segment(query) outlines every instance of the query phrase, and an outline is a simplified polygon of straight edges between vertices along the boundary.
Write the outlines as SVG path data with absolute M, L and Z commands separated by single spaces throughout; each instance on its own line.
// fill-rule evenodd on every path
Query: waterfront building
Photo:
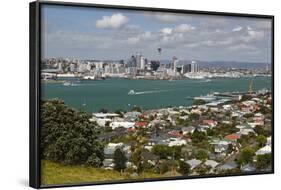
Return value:
M 196 62 L 197 61 L 192 61 L 191 66 L 191 72 L 193 73 L 197 73 L 198 71 L 198 66 Z
M 127 67 L 137 67 L 137 60 L 135 56 L 133 54 L 130 59 L 129 59 L 127 63 Z
M 181 73 L 184 74 L 186 73 L 190 73 L 191 71 L 191 64 L 184 64 L 186 65 L 182 65 Z
M 141 56 L 140 61 L 140 69 L 143 70 L 145 69 L 146 61 L 145 57 Z
M 175 74 L 177 71 L 177 65 L 179 61 L 174 55 L 172 62 L 172 64 L 174 72 Z

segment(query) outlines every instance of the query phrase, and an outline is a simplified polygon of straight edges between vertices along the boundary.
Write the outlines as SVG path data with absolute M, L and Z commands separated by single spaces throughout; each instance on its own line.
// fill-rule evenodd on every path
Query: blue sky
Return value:
M 155 12 L 123 10 L 119 9 L 107 9 L 87 7 L 77 7 L 50 5 L 43 5 L 42 12 L 42 52 L 44 58 L 56 57 L 86 59 L 125 59 L 129 58 L 131 54 L 138 52 L 142 54 L 149 59 L 169 59 L 175 56 L 182 60 L 208 60 L 213 61 L 217 60 L 232 61 L 263 62 L 270 62 L 271 58 L 271 26 L 270 20 L 250 18 L 202 15 L 186 14 L 179 14 Z M 162 54 L 158 55 L 157 50 L 158 46 L 162 48 Z

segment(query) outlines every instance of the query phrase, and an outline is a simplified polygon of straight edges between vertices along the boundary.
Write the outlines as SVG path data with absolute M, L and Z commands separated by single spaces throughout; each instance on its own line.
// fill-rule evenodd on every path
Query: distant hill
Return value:
M 228 61 L 204 61 L 196 60 L 196 63 L 201 67 L 216 67 L 229 68 L 233 68 L 250 69 L 265 68 L 268 66 L 270 66 L 270 63 L 262 62 L 246 62 Z M 181 65 L 191 63 L 191 60 L 179 60 L 179 65 Z M 163 60 L 160 62 L 166 64 L 172 62 L 169 60 Z

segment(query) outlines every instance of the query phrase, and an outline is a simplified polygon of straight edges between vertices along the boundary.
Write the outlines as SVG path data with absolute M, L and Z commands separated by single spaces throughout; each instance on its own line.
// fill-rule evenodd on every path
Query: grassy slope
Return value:
M 119 172 L 115 171 L 111 171 L 99 168 L 86 167 L 80 166 L 68 166 L 60 164 L 45 160 L 44 159 L 41 163 L 42 179 L 41 177 L 42 183 L 43 185 L 60 184 L 79 183 L 84 182 L 107 181 L 127 179 L 134 179 L 128 174 L 120 174 Z M 138 178 L 154 178 L 161 177 L 160 175 L 151 173 L 144 173 L 137 177 Z

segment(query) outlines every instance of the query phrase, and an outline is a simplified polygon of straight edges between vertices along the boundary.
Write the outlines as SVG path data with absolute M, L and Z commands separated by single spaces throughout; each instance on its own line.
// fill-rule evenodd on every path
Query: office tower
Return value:
M 177 70 L 176 68 L 179 60 L 174 56 L 172 62 L 172 66 L 175 73 Z
M 142 55 L 140 58 L 140 69 L 143 70 L 145 69 L 146 60 Z
M 183 74 L 191 72 L 191 64 L 184 64 L 186 65 L 182 65 L 181 73 Z
M 138 53 L 136 53 L 136 65 L 138 69 L 141 69 L 141 59 L 142 55 Z
M 198 72 L 198 66 L 196 62 L 197 61 L 192 61 L 191 66 L 191 72 L 194 73 Z

